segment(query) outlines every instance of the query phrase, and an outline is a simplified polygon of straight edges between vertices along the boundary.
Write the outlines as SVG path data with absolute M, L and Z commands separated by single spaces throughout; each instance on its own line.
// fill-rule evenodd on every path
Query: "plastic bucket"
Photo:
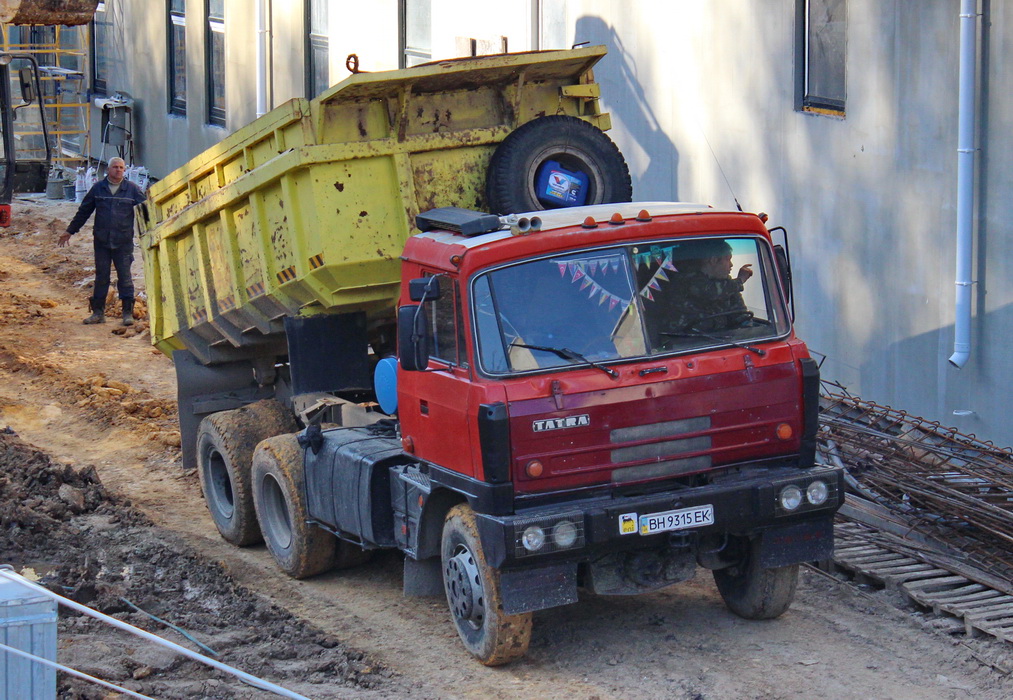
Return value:
M 65 186 L 66 184 L 64 180 L 47 180 L 46 195 L 48 199 L 61 199 L 65 197 Z

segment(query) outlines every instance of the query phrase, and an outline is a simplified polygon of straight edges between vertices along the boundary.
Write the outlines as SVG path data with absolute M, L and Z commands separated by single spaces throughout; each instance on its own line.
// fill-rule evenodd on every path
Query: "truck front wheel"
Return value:
M 304 494 L 302 450 L 299 446 L 295 435 L 282 435 L 264 441 L 258 446 L 253 458 L 252 477 L 255 510 L 268 548 L 280 568 L 291 577 L 301 579 L 321 573 L 334 565 L 337 540 L 335 536 L 308 522 Z
M 522 657 L 528 650 L 532 627 L 532 612 L 509 616 L 504 613 L 501 600 L 499 571 L 487 565 L 477 530 L 475 514 L 467 504 L 461 504 L 451 508 L 446 517 L 442 537 L 442 566 L 444 585 L 452 618 L 460 637 L 468 651 L 487 667 L 501 665 Z
M 753 620 L 772 619 L 780 616 L 791 606 L 797 586 L 799 569 L 798 564 L 775 568 L 761 568 L 758 555 L 759 539 L 743 546 L 745 552 L 739 563 L 730 567 L 713 571 L 714 580 L 721 596 L 729 610 L 743 618 Z

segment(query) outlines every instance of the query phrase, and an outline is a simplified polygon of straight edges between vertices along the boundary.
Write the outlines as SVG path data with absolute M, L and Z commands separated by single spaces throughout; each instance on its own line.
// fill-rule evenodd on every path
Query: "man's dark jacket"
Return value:
M 137 204 L 144 201 L 145 197 L 137 185 L 125 179 L 121 181 L 116 195 L 111 193 L 108 179 L 104 178 L 94 185 L 85 196 L 76 214 L 66 230 L 71 235 L 77 233 L 93 212 L 95 213 L 94 236 L 97 243 L 110 248 L 133 245 L 134 220 L 133 208 Z

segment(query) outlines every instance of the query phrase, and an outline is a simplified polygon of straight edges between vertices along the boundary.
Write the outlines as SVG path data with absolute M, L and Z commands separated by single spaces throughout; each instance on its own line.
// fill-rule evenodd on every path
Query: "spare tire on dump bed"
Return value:
M 628 167 L 621 152 L 606 134 L 590 123 L 572 116 L 546 116 L 526 123 L 505 138 L 493 154 L 487 174 L 486 192 L 491 212 L 507 214 L 554 208 L 538 199 L 537 188 L 544 164 L 553 161 L 564 169 L 587 177 L 586 205 L 632 201 L 632 186 Z

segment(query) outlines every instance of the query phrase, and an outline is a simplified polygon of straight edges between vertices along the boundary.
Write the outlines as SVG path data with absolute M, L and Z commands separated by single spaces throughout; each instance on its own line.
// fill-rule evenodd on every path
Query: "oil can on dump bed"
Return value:
M 484 664 L 503 664 L 527 652 L 533 611 L 576 602 L 580 587 L 602 594 L 639 594 L 691 578 L 699 566 L 711 570 L 728 608 L 746 618 L 770 618 L 784 613 L 793 598 L 799 562 L 828 557 L 832 549 L 832 518 L 843 497 L 841 471 L 814 465 L 819 380 L 816 365 L 791 328 L 788 265 L 758 216 L 678 203 L 621 203 L 623 188 L 602 180 L 601 146 L 553 142 L 558 115 L 604 124 L 587 69 L 603 52 L 588 49 L 436 64 L 385 76 L 354 77 L 309 104 L 304 116 L 278 109 L 152 188 L 142 244 L 151 295 L 153 341 L 176 361 L 184 448 L 197 466 L 210 513 L 222 536 L 238 546 L 264 540 L 281 569 L 297 578 L 359 563 L 374 549 L 397 548 L 405 553 L 405 593 L 446 595 L 454 624 L 467 650 Z M 586 175 L 594 205 L 541 211 L 481 213 L 511 185 L 474 173 L 517 162 L 518 192 L 533 195 L 549 163 Z M 490 96 L 496 125 L 444 125 L 437 103 L 466 104 L 472 91 Z M 346 118 L 330 123 L 347 141 L 321 146 L 330 102 Z M 476 72 L 483 65 L 500 76 L 490 89 Z M 420 176 L 439 171 L 442 185 L 427 190 Z M 554 127 L 533 137 L 528 123 Z M 462 154 L 438 152 L 453 139 Z

